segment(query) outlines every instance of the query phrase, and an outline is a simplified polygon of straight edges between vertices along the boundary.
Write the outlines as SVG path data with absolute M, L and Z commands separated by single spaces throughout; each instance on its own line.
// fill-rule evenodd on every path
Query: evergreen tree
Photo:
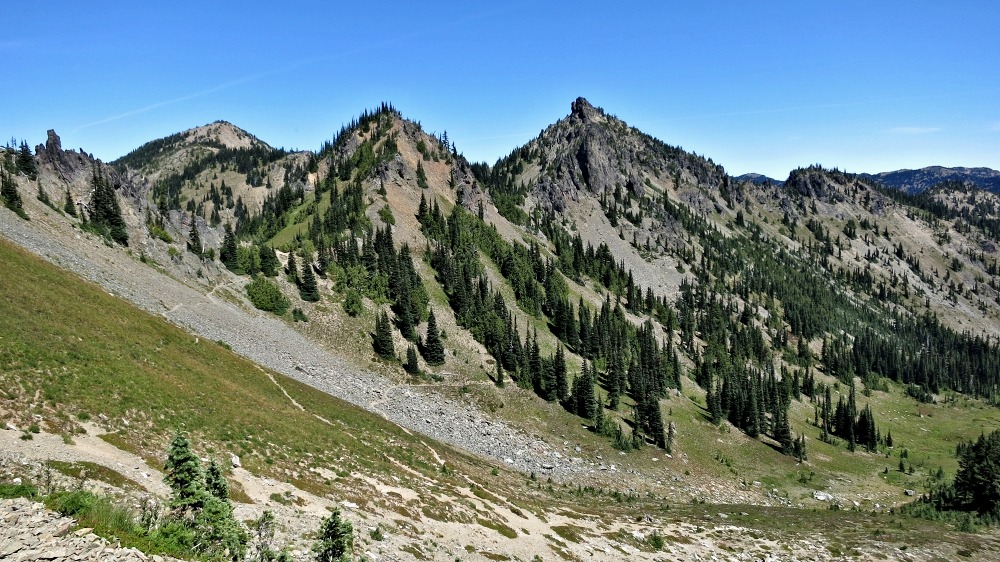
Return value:
M 800 434 L 799 438 L 794 441 L 793 448 L 793 454 L 797 459 L 799 463 L 800 463 L 807 459 L 805 436 L 804 434 Z
M 419 372 L 419 368 L 416 350 L 413 345 L 407 347 L 406 357 L 406 361 L 404 364 L 404 369 L 407 373 L 416 374 Z
M 569 390 L 567 378 L 567 373 L 565 355 L 562 345 L 558 345 L 553 364 L 553 375 L 555 379 L 555 389 L 556 397 L 560 402 L 564 402 L 569 395 Z
M 297 285 L 299 284 L 299 277 L 298 268 L 295 257 L 295 251 L 293 250 L 289 252 L 289 254 L 285 270 L 287 275 L 288 281 Z
M 222 499 L 206 493 L 206 497 L 203 509 L 196 512 L 192 526 L 195 533 L 195 549 L 207 555 L 207 559 L 228 560 L 235 562 L 243 560 L 246 552 L 247 534 L 241 524 L 234 518 L 232 505 L 228 499 Z
M 200 257 L 204 251 L 200 236 L 198 227 L 197 226 L 196 215 L 192 212 L 190 219 L 191 224 L 189 231 L 188 250 Z
M 574 379 L 574 383 L 572 391 L 573 402 L 575 406 L 574 412 L 579 416 L 589 420 L 594 418 L 601 405 L 596 402 L 594 391 L 594 383 L 591 372 L 591 368 L 585 361 L 580 375 Z
M 205 486 L 207 491 L 214 497 L 221 500 L 228 500 L 229 496 L 229 487 L 228 482 L 222 472 L 221 467 L 213 458 L 205 472 Z
M 394 347 L 391 324 L 386 313 L 381 311 L 376 319 L 375 332 L 373 339 L 374 350 L 379 357 L 389 360 L 396 359 Z
M 341 519 L 340 509 L 335 508 L 329 517 L 325 518 L 322 522 L 319 530 L 317 539 L 312 548 L 317 562 L 347 562 L 350 558 L 350 554 L 353 550 L 353 527 L 349 521 Z
M 68 188 L 65 194 L 64 212 L 73 217 L 77 217 L 76 205 Z
M 26 219 L 28 218 L 23 208 L 23 202 L 16 187 L 16 183 L 7 171 L 0 171 L 0 196 L 6 206 L 17 214 L 22 218 Z
M 164 469 L 164 482 L 171 488 L 172 492 L 169 502 L 170 507 L 180 513 L 200 509 L 204 506 L 205 495 L 204 478 L 198 457 L 193 452 L 190 442 L 182 433 L 178 431 L 170 444 Z
M 93 192 L 90 204 L 90 211 L 89 224 L 103 235 L 124 246 L 128 246 L 128 234 L 115 191 L 99 168 L 94 170 L 91 181 Z
M 989 436 L 982 435 L 974 442 L 962 443 L 959 448 L 959 468 L 954 481 L 955 492 L 963 508 L 974 510 L 983 515 L 1000 516 L 1000 430 L 992 432 Z
M 776 418 L 774 425 L 774 438 L 781 446 L 783 454 L 790 455 L 793 453 L 793 442 L 788 420 L 787 406 L 779 406 L 774 414 Z
M 280 267 L 280 262 L 277 257 L 273 248 L 263 244 L 259 249 L 260 267 L 261 273 L 268 277 L 275 277 L 277 274 Z
M 237 263 L 237 242 L 231 225 L 227 222 L 224 228 L 224 235 L 223 242 L 220 249 L 219 258 L 222 263 L 230 270 L 235 270 Z
M 435 366 L 445 363 L 445 353 L 444 348 L 437 325 L 433 309 L 431 309 L 428 319 L 427 333 L 423 349 L 423 355 L 428 364 Z
M 312 302 L 316 302 L 320 300 L 320 295 L 315 275 L 313 272 L 312 264 L 307 260 L 303 264 L 303 271 L 300 286 L 299 284 L 300 297 L 305 301 Z
M 428 216 L 428 206 L 427 201 L 424 194 L 421 192 L 421 198 L 418 207 L 418 211 L 416 216 L 420 224 L 423 225 Z
M 55 209 L 53 204 L 46 191 L 42 187 L 41 182 L 39 182 L 37 186 L 37 193 L 36 198 L 41 202 L 51 208 Z
M 240 523 L 234 518 L 232 505 L 228 498 L 228 486 L 220 466 L 213 461 L 206 472 L 202 471 L 199 460 L 192 450 L 189 441 L 179 430 L 170 445 L 164 469 L 164 480 L 172 490 L 169 504 L 178 523 L 190 532 L 195 550 L 212 559 L 242 560 L 246 551 L 247 535 Z
M 654 396 L 647 396 L 645 401 L 639 404 L 644 411 L 643 420 L 644 430 L 658 447 L 663 449 L 667 449 L 667 437 L 662 418 L 662 413 L 659 404 L 659 400 Z
M 527 363 L 528 375 L 527 380 L 531 385 L 537 395 L 542 396 L 543 392 L 542 388 L 543 368 L 537 337 L 537 331 L 533 330 L 530 346 L 526 344 L 526 350 L 528 354 Z
M 496 360 L 496 374 L 495 383 L 497 387 L 502 388 L 505 386 L 505 376 L 504 369 L 500 360 Z
M 420 188 L 424 189 L 428 189 L 427 177 L 422 165 L 422 163 L 418 161 L 418 164 L 416 172 L 417 180 L 417 184 Z
M 19 149 L 16 159 L 16 165 L 19 172 L 25 175 L 30 179 L 33 180 L 37 178 L 37 170 L 33 154 L 27 142 L 22 140 Z

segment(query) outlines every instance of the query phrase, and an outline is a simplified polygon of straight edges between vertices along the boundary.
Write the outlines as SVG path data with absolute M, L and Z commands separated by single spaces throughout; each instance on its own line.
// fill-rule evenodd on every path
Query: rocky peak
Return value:
M 49 129 L 47 132 L 47 139 L 45 147 L 46 151 L 54 153 L 62 150 L 61 145 L 61 138 L 57 135 L 53 129 Z
M 51 129 L 47 131 L 47 139 L 44 145 L 40 144 L 35 149 L 39 164 L 43 167 L 47 167 L 55 171 L 62 180 L 71 183 L 76 176 L 82 174 L 85 169 L 88 175 L 94 163 L 90 157 L 82 152 L 64 151 L 61 145 L 61 139 L 55 131 Z
M 263 146 L 267 145 L 246 131 L 226 121 L 217 121 L 206 125 L 187 130 L 182 134 L 186 141 L 193 144 L 204 143 L 217 144 L 231 149 L 250 148 L 256 145 Z
M 595 121 L 599 120 L 603 117 L 603 113 L 592 105 L 584 97 L 578 97 L 571 105 L 571 115 L 579 118 L 585 121 Z

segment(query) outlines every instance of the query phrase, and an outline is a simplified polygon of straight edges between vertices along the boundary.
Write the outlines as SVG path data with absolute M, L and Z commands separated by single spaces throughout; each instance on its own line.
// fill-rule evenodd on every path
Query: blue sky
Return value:
M 685 2 L 525 2 L 313 3 L 249 2 L 49 2 L 16 2 L 4 8 L 0 45 L 3 79 L 0 135 L 41 143 L 50 127 L 59 133 L 66 148 L 81 147 L 104 160 L 112 160 L 147 141 L 219 119 L 228 120 L 275 146 L 313 150 L 362 110 L 388 100 L 431 133 L 445 131 L 470 160 L 493 162 L 569 112 L 570 102 L 579 95 L 663 141 L 709 157 L 734 174 L 755 171 L 783 179 L 792 168 L 816 163 L 860 173 L 937 165 L 1000 167 L 1000 13 L 994 2 Z

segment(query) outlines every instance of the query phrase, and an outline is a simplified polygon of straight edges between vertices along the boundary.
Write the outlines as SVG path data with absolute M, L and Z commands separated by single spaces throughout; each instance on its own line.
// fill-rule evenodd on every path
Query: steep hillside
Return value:
M 877 513 L 908 500 L 903 490 L 935 490 L 956 471 L 955 443 L 976 436 L 997 418 L 1000 382 L 1000 284 L 997 197 L 960 183 L 909 195 L 865 177 L 814 166 L 793 171 L 784 182 L 739 181 L 711 160 L 654 139 L 580 98 L 573 102 L 568 115 L 494 165 L 468 163 L 446 137 L 430 135 L 387 103 L 363 114 L 315 153 L 285 154 L 224 122 L 151 142 L 108 168 L 78 153 L 47 148 L 37 154 L 39 180 L 17 177 L 20 190 L 80 193 L 98 169 L 117 190 L 129 233 L 129 249 L 140 261 L 215 300 L 228 299 L 246 314 L 306 337 L 358 373 L 323 389 L 356 393 L 357 401 L 413 429 L 559 484 L 634 490 L 674 502 L 701 501 L 775 506 L 825 506 L 828 500 Z M 29 198 L 27 214 L 63 238 L 79 229 L 99 235 L 86 220 Z M 480 436 L 432 413 L 439 403 L 461 404 L 470 417 L 511 428 L 507 439 Z M 288 367 L 280 346 L 234 343 L 234 350 L 263 364 Z M 289 373 L 313 385 L 315 365 L 300 359 Z M 108 263 L 125 252 L 111 247 L 100 251 Z M 372 385 L 388 385 L 385 394 L 373 395 Z M 400 406 L 406 395 L 420 407 Z M 170 313 L 185 313 L 181 298 Z
M 295 559 L 304 560 L 318 520 L 336 505 L 354 525 L 356 548 L 367 555 L 408 560 L 487 560 L 542 557 L 651 560 L 664 556 L 688 559 L 722 554 L 736 548 L 748 555 L 763 557 L 776 548 L 802 559 L 838 559 L 844 552 L 890 559 L 938 555 L 989 559 L 999 550 L 994 536 L 954 532 L 940 523 L 906 519 L 905 528 L 896 528 L 897 516 L 842 511 L 693 504 L 621 489 L 570 486 L 524 478 L 407 431 L 281 375 L 256 368 L 212 340 L 198 339 L 124 303 L 121 299 L 1 242 L 0 293 L 12 314 L 0 317 L 0 332 L 7 343 L 0 358 L 4 380 L 0 414 L 5 423 L 33 436 L 25 442 L 12 430 L 0 431 L 0 483 L 9 481 L 110 491 L 140 504 L 162 492 L 160 469 L 167 440 L 180 422 L 194 438 L 200 455 L 227 460 L 236 453 L 242 466 L 225 470 L 239 519 L 250 520 L 270 509 L 278 520 L 275 548 L 290 547 Z M 37 536 L 34 515 L 4 528 L 8 533 Z M 7 236 L 20 219 L 0 209 L 0 230 Z M 76 544 L 46 536 L 54 549 Z M 83 466 L 89 476 L 84 478 L 68 476 Z M 769 480 L 766 485 L 787 490 L 787 483 Z M 669 487 L 688 477 L 676 474 Z M 107 400 L 107 389 L 114 389 L 115 400 Z
M 189 234 L 193 220 L 202 237 L 217 246 L 223 238 L 218 228 L 225 223 L 235 224 L 253 214 L 259 214 L 264 206 L 281 197 L 278 193 L 299 193 L 311 186 L 309 172 L 314 163 L 310 153 L 291 153 L 270 146 L 232 124 L 220 121 L 147 143 L 112 163 L 113 167 L 142 186 L 146 202 L 155 206 L 164 228 L 172 237 L 182 237 Z

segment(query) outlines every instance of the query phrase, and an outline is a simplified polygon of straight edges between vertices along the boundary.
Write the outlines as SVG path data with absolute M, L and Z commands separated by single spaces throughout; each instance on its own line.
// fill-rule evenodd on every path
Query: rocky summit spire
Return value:
M 582 97 L 578 97 L 571 105 L 571 114 L 585 120 L 592 120 L 599 116 L 601 112 Z
M 53 129 L 49 129 L 47 132 L 47 139 L 45 147 L 46 151 L 53 153 L 58 152 L 62 150 L 61 145 L 61 138 L 57 135 Z

